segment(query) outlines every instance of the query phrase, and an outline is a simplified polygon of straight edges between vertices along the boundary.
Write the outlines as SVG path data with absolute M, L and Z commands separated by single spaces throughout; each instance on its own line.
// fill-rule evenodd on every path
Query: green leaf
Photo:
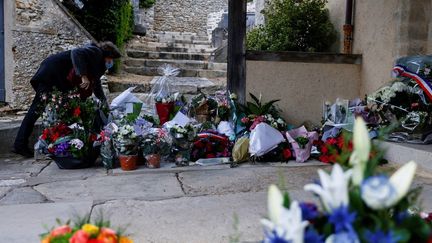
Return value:
M 256 105 L 250 102 L 247 102 L 248 110 L 249 108 L 250 113 L 257 115 L 263 115 L 259 112 L 261 112 L 261 109 Z
M 261 106 L 261 103 L 257 97 L 251 93 L 249 93 L 251 97 L 255 102 L 258 106 Z
M 264 114 L 269 113 L 270 108 L 272 107 L 274 103 L 281 101 L 279 99 L 277 100 L 273 100 L 267 103 L 263 106 L 261 107 L 261 111 L 262 113 L 260 114 Z

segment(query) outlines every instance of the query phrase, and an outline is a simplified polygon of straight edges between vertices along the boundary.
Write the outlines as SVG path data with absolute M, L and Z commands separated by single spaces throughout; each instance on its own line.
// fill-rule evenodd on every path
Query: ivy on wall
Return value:
M 151 7 L 155 4 L 156 0 L 140 0 L 139 2 L 139 6 L 140 8 L 144 8 L 146 9 Z

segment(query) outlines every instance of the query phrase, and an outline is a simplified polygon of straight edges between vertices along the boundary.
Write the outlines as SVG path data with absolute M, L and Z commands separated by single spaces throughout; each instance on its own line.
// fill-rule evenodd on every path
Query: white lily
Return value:
M 395 204 L 396 203 L 404 197 L 405 197 L 409 190 L 413 181 L 417 167 L 417 164 L 413 161 L 412 161 L 399 168 L 390 178 L 390 182 L 394 187 L 396 191 L 397 196 L 395 200 Z
M 320 179 L 321 185 L 315 184 L 309 184 L 304 186 L 304 190 L 312 192 L 319 196 L 323 204 L 324 208 L 327 212 L 331 212 L 334 209 L 338 208 L 343 205 L 349 205 L 349 201 L 348 188 L 349 182 L 352 175 L 352 169 L 344 172 L 342 168 L 339 164 L 335 164 L 332 171 L 330 175 L 320 169 L 318 172 Z
M 308 224 L 308 221 L 303 221 L 302 216 L 302 212 L 298 202 L 296 201 L 292 202 L 289 209 L 285 208 L 283 205 L 283 196 L 279 189 L 275 185 L 271 185 L 269 188 L 268 201 L 269 219 L 262 219 L 261 222 L 265 228 L 266 232 L 271 233 L 277 234 L 277 236 L 286 240 L 293 243 L 303 243 L 304 237 L 304 231 Z
M 358 117 L 356 120 L 354 125 L 353 144 L 353 152 L 350 158 L 349 164 L 353 167 L 353 173 L 352 180 L 354 185 L 360 185 L 363 180 L 366 167 L 368 161 L 371 148 L 371 144 L 368 131 L 367 130 L 366 125 L 362 118 Z

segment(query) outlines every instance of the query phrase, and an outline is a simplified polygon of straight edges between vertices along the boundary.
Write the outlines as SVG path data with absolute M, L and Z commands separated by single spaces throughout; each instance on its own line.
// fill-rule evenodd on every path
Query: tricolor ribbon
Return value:
M 428 80 L 420 76 L 416 73 L 415 73 L 408 71 L 408 69 L 403 66 L 399 65 L 397 65 L 393 68 L 393 72 L 397 75 L 395 76 L 400 76 L 410 78 L 416 81 L 417 84 L 419 85 L 429 98 L 432 102 L 432 86 L 431 81 Z

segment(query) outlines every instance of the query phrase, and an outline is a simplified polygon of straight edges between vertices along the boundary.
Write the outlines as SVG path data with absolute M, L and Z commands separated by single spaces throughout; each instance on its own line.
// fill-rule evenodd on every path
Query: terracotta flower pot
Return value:
M 138 155 L 119 155 L 118 158 L 120 162 L 121 169 L 125 171 L 129 171 L 134 170 L 137 168 L 138 160 Z
M 146 158 L 148 165 L 149 168 L 160 168 L 160 166 L 161 156 L 158 154 L 149 154 L 151 155 L 146 155 Z

